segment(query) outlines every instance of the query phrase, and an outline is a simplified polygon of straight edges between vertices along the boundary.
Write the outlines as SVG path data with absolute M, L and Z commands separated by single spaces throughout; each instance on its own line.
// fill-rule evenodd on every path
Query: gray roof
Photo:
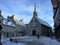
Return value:
M 51 27 L 47 22 L 40 19 L 41 18 L 36 17 L 37 20 L 42 24 L 46 26 Z

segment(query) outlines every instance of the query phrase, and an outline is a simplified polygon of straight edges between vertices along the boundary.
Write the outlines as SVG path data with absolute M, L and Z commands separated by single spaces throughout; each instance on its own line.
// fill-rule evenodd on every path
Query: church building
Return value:
M 0 21 L 0 25 L 1 23 L 3 28 L 1 32 L 4 37 L 11 37 L 24 36 L 38 36 L 36 35 L 43 36 L 52 36 L 52 29 L 50 25 L 45 21 L 42 20 L 38 17 L 36 9 L 36 5 L 35 5 L 32 19 L 30 21 L 28 24 L 20 25 L 16 24 L 12 26 L 7 24 L 4 24 L 4 18 L 1 13 L 1 10 L 0 13 L 0 18 L 1 16 Z M 14 18 L 14 17 L 13 16 L 13 18 Z M 7 18 L 7 20 L 8 20 L 8 19 Z

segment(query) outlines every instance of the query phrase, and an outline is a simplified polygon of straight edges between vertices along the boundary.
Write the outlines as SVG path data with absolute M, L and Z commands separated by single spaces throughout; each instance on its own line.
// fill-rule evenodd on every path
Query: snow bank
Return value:
M 8 40 L 6 40 L 2 41 L 3 45 L 60 45 L 60 43 L 54 39 L 49 38 L 45 37 L 41 37 L 39 38 L 40 39 L 36 38 L 37 40 L 30 42 L 23 43 L 19 42 L 18 43 L 12 42 L 11 42 Z M 34 39 L 34 37 L 31 38 Z M 25 38 L 26 38 L 26 37 L 25 36 Z
M 49 38 L 43 37 L 41 38 L 40 38 L 38 42 L 41 44 L 46 45 L 60 45 L 60 44 L 57 40 Z

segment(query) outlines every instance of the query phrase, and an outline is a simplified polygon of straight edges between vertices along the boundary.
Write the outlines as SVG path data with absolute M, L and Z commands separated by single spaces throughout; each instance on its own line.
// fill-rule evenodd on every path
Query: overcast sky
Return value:
M 51 0 L 0 0 L 0 10 L 2 10 L 2 14 L 4 18 L 5 16 L 5 18 L 9 15 L 15 15 L 18 19 L 22 19 L 23 17 L 25 25 L 27 22 L 28 24 L 31 19 L 33 15 L 34 7 L 35 1 L 36 3 L 37 11 L 39 18 L 43 20 L 48 22 L 48 25 L 49 23 L 52 27 L 53 25 L 53 11 L 52 7 Z

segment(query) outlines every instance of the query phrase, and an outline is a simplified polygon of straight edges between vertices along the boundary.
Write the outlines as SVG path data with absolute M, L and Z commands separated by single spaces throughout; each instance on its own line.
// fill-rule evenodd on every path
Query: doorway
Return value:
M 32 32 L 33 37 L 34 36 L 36 35 L 36 31 L 34 29 Z

